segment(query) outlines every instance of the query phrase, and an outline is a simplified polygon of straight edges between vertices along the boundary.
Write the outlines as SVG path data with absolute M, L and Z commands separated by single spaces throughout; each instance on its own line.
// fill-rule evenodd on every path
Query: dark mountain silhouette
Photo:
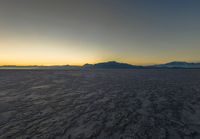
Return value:
M 143 68 L 142 66 L 138 66 L 125 63 L 121 63 L 114 61 L 108 61 L 110 62 L 106 62 L 94 64 L 86 64 L 82 67 L 85 69 L 132 69 Z
M 164 64 L 156 65 L 153 67 L 157 67 L 160 68 L 158 67 L 163 68 L 200 68 L 200 63 L 193 63 L 185 62 L 175 61 L 173 62 L 168 63 Z
M 125 63 L 121 63 L 114 61 L 108 61 L 110 62 L 105 62 L 93 64 L 85 64 L 83 67 L 83 69 L 157 69 L 162 68 L 160 69 L 167 68 L 200 68 L 200 63 L 194 63 L 184 62 L 180 62 L 176 61 L 164 64 L 157 65 L 145 66 L 138 66 Z
M 52 66 L 17 66 L 13 65 L 7 66 L 0 66 L 0 69 L 42 69 L 46 70 L 50 69 L 55 70 L 71 70 L 88 69 L 161 69 L 178 68 L 190 69 L 195 68 L 200 68 L 200 63 L 196 63 L 182 62 L 176 61 L 164 64 L 155 65 L 147 66 L 143 66 L 133 65 L 125 63 L 122 63 L 114 61 L 108 61 L 110 62 L 105 62 L 93 64 L 86 64 L 82 66 L 74 66 L 70 65 L 56 66 L 58 65 Z

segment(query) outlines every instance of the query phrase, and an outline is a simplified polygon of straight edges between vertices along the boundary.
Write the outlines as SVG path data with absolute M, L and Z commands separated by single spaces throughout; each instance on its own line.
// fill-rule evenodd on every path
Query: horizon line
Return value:
M 139 66 L 149 66 L 156 65 L 165 64 L 173 62 L 180 62 L 195 63 L 200 63 L 200 62 L 188 61 L 177 61 L 179 60 L 170 61 L 162 63 L 143 64 L 139 65 L 141 64 L 131 64 L 127 62 L 127 63 L 126 62 L 116 61 L 111 60 L 109 61 L 105 61 L 94 63 L 89 63 L 85 62 L 87 63 L 81 65 L 65 64 L 51 64 L 53 65 L 45 64 L 47 65 L 43 64 L 41 66 L 41 64 L 39 65 L 35 64 L 31 65 L 33 64 L 27 65 L 29 64 L 25 65 L 27 64 L 23 65 L 21 65 L 15 64 L 17 65 L 9 64 L 5 65 L 4 63 L 4 65 L 0 65 L 0 67 L 46 67 L 61 66 L 76 66 L 80 67 L 85 65 L 86 64 L 95 64 L 99 63 L 114 62 L 121 63 L 132 65 Z

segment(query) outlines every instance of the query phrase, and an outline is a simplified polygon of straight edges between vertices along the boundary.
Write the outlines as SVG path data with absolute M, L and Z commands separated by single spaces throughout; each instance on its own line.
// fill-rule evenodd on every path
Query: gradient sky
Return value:
M 200 62 L 200 0 L 0 0 L 0 65 L 66 65 L 64 64 L 81 65 L 87 63 L 93 63 L 112 60 L 134 64 L 140 64 L 142 65 L 162 63 L 172 61 L 179 61 Z

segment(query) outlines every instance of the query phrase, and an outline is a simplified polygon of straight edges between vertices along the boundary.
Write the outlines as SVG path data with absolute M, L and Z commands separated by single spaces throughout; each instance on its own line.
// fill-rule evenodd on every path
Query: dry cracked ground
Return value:
M 170 70 L 103 70 L 79 71 L 23 70 L 0 70 L 0 138 L 3 139 L 97 139 L 189 139 L 200 139 L 200 70 L 189 70 L 174 69 Z

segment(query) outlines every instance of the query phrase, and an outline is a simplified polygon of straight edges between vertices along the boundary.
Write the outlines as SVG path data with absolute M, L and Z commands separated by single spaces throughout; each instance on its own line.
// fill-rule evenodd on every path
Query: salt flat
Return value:
M 178 69 L 155 70 L 150 70 L 76 70 L 72 71 L 52 70 L 0 70 L 0 139 L 27 139 L 31 138 L 38 139 L 91 139 L 95 138 L 100 139 L 194 139 L 200 139 L 200 70 Z

